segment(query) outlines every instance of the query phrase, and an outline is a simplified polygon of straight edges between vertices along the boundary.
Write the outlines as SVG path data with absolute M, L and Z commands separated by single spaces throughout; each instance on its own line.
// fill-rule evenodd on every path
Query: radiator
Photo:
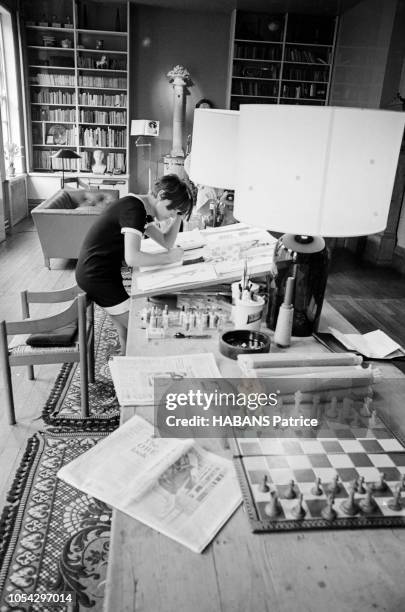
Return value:
M 28 216 L 28 205 L 26 183 L 26 177 L 23 175 L 6 180 L 4 186 L 5 205 L 6 217 L 5 221 L 11 228 L 24 218 Z

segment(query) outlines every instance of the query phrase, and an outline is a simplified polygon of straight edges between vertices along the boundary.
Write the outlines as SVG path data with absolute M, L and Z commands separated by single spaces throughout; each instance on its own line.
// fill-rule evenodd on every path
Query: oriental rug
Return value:
M 5 612 L 11 610 L 39 612 L 60 612 L 89 610 L 101 611 L 103 599 L 108 557 L 111 516 L 111 509 L 103 503 L 88 496 L 58 479 L 56 475 L 61 467 L 89 449 L 105 437 L 108 433 L 75 431 L 71 433 L 55 432 L 36 433 L 29 441 L 0 520 L 0 611 Z M 70 592 L 77 605 L 69 606 L 65 603 L 57 603 Z M 53 594 L 53 602 L 47 603 L 47 594 Z
M 101 308 L 96 306 L 94 327 L 95 337 L 95 383 L 89 383 L 89 408 L 90 416 L 85 419 L 81 418 L 80 371 L 80 364 L 63 364 L 43 411 L 42 416 L 45 423 L 53 427 L 85 430 L 110 431 L 119 425 L 119 407 L 109 369 L 108 362 L 110 356 L 118 353 L 119 349 L 118 335 L 110 319 Z

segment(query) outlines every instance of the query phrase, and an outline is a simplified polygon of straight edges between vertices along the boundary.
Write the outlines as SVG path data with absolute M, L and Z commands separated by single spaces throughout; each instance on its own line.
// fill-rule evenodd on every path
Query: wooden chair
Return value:
M 89 416 L 88 393 L 88 382 L 94 382 L 94 306 L 76 285 L 64 290 L 45 292 L 22 291 L 21 295 L 23 320 L 10 322 L 0 321 L 0 364 L 3 374 L 9 422 L 12 426 L 16 423 L 11 374 L 11 366 L 28 365 L 28 379 L 34 379 L 34 365 L 60 363 L 69 363 L 76 362 L 80 363 L 81 395 L 81 413 L 84 418 Z M 18 335 L 35 334 L 41 334 L 49 332 L 55 332 L 66 326 L 76 323 L 78 330 L 70 345 L 66 346 L 57 346 L 57 337 L 50 339 L 55 344 L 51 346 L 31 346 L 26 343 L 27 338 L 19 339 Z M 71 304 L 60 313 L 42 318 L 29 318 L 29 303 L 54 303 L 63 302 L 73 300 Z M 16 336 L 9 343 L 8 336 Z

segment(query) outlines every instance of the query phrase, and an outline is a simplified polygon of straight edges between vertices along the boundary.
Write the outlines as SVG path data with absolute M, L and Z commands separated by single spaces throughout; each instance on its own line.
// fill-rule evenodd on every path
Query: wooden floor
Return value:
M 404 277 L 392 271 L 356 263 L 356 258 L 345 252 L 334 251 L 326 295 L 331 304 L 363 333 L 379 327 L 405 345 L 405 286 Z M 6 241 L 0 244 L 0 319 L 12 320 L 20 318 L 20 291 L 24 289 L 48 290 L 69 287 L 74 281 L 74 261 L 52 260 L 52 270 L 44 267 L 42 253 L 36 233 L 31 220 L 27 219 L 18 225 Z M 13 378 L 17 420 L 17 425 L 13 427 L 8 426 L 4 410 L 0 410 L 0 508 L 4 505 L 6 495 L 25 448 L 27 438 L 43 427 L 41 412 L 61 366 L 55 365 L 36 368 L 36 381 L 27 381 L 25 368 L 13 368 Z M 0 406 L 4 406 L 4 388 L 0 379 Z M 32 311 L 33 316 L 42 308 L 37 305 Z M 52 306 L 53 313 L 62 306 Z

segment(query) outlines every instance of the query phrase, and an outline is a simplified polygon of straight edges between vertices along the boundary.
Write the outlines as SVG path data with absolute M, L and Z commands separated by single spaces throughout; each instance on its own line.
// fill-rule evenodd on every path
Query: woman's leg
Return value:
M 127 332 L 128 328 L 129 312 L 127 311 L 120 314 L 114 314 L 108 313 L 110 317 L 118 331 L 119 339 L 121 347 L 121 355 L 125 355 L 126 353 Z

